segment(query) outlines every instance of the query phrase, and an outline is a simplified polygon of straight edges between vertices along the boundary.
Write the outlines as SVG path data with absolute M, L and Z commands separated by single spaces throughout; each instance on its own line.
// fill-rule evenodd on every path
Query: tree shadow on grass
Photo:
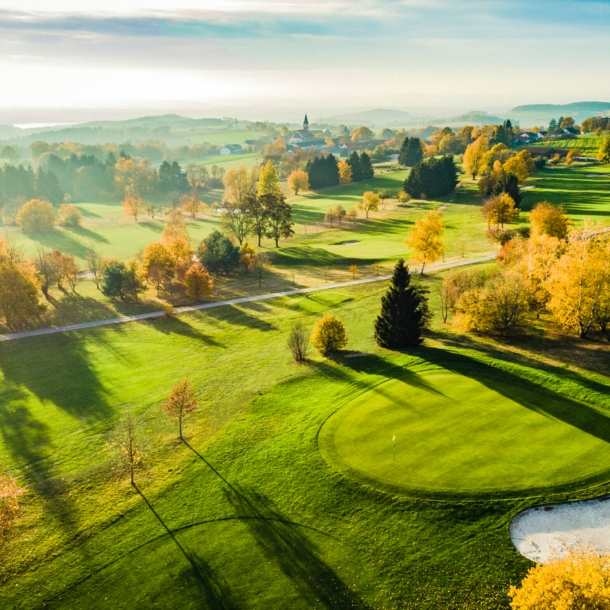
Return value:
M 103 236 L 85 227 L 81 226 L 78 226 L 67 229 L 81 237 L 90 239 L 93 241 L 100 243 L 109 243 L 109 240 Z
M 49 476 L 53 466 L 51 458 L 54 450 L 48 426 L 34 417 L 29 409 L 21 403 L 27 401 L 27 395 L 19 388 L 13 386 L 7 387 L 0 393 L 0 431 L 5 446 L 10 454 L 12 463 L 25 469 L 30 487 L 43 501 L 48 512 L 57 519 L 63 529 L 70 533 L 77 528 L 65 483 L 57 477 L 53 478 Z
M 164 226 L 161 221 L 151 220 L 153 221 L 142 221 L 138 222 L 139 226 L 157 233 L 163 232 Z
M 221 307 L 206 309 L 206 314 L 217 319 L 222 320 L 230 324 L 241 326 L 266 332 L 276 330 L 275 326 L 268 322 L 250 314 L 234 305 L 226 305 Z
M 224 580 L 220 578 L 202 556 L 197 553 L 184 548 L 140 489 L 134 484 L 136 490 L 152 513 L 156 518 L 189 564 L 189 568 L 185 574 L 186 578 L 196 586 L 201 596 L 201 607 L 222 610 L 231 610 L 237 606 L 233 600 L 233 595 Z
M 453 337 L 429 332 L 427 333 L 433 336 L 447 346 L 462 349 L 466 347 L 486 354 L 493 358 L 503 361 L 521 363 L 536 370 L 540 370 L 560 378 L 569 379 L 595 392 L 603 394 L 608 394 L 610 386 L 585 377 L 577 372 L 543 362 L 537 359 L 520 354 L 512 356 L 496 347 L 482 343 L 468 336 Z M 534 349 L 528 341 L 527 347 L 531 350 L 537 349 L 542 353 L 548 353 L 554 346 L 552 340 L 537 336 L 536 341 L 538 347 Z M 597 359 L 602 361 L 602 366 L 597 372 L 606 374 L 607 370 L 603 368 L 603 363 L 607 360 L 610 364 L 610 358 L 605 354 L 599 354 Z M 579 348 L 571 345 L 570 350 L 576 350 L 576 362 L 582 363 L 586 359 L 583 353 L 579 358 Z M 520 339 L 506 337 L 502 340 L 509 345 L 518 345 Z
M 210 346 L 219 347 L 225 347 L 223 344 L 219 343 L 210 336 L 203 333 L 198 329 L 190 325 L 181 318 L 173 317 L 169 318 L 163 317 L 157 318 L 150 318 L 137 321 L 142 325 L 147 326 L 164 334 L 169 335 L 174 334 L 183 336 L 195 340 L 200 341 Z
M 47 231 L 32 233 L 30 236 L 32 240 L 47 248 L 60 250 L 61 252 L 82 259 L 86 256 L 87 247 L 76 240 L 65 230 L 57 229 Z
M 28 351 L 22 350 L 22 343 L 3 347 L 0 351 L 0 368 L 7 382 L 18 388 L 25 388 L 37 397 L 42 402 L 48 401 L 75 417 L 87 420 L 108 420 L 113 414 L 113 410 L 106 399 L 106 393 L 94 368 L 90 365 L 86 345 L 78 333 L 58 333 L 50 337 L 30 338 L 22 340 L 29 342 Z
M 296 588 L 303 599 L 307 601 L 309 607 L 320 607 L 339 610 L 344 608 L 367 609 L 365 602 L 348 587 L 337 574 L 320 556 L 319 549 L 307 536 L 302 527 L 293 523 L 264 495 L 240 488 L 232 484 L 207 460 L 186 441 L 188 448 L 201 460 L 226 484 L 225 495 L 228 501 L 240 517 L 265 555 L 274 562 Z
M 511 372 L 475 360 L 465 355 L 437 348 L 421 346 L 420 351 L 422 358 L 446 369 L 473 379 L 499 394 L 528 409 L 552 419 L 561 421 L 605 442 L 610 444 L 610 418 L 588 404 L 557 393 Z
M 262 494 L 231 487 L 225 490 L 226 498 L 238 514 L 251 517 L 243 520 L 254 539 L 264 554 L 275 563 L 297 590 L 301 598 L 311 607 L 321 607 L 331 609 L 359 608 L 364 609 L 368 607 L 364 601 L 346 585 L 336 572 L 321 556 L 319 548 L 306 534 L 302 528 L 291 523 L 271 500 Z
M 374 258 L 346 257 L 329 251 L 323 248 L 318 248 L 310 246 L 293 246 L 272 252 L 270 257 L 274 264 L 286 266 L 300 265 L 304 265 L 308 267 L 324 266 L 341 267 L 347 267 L 352 264 L 365 265 L 372 264 L 379 259 Z
M 375 354 L 358 355 L 358 357 L 349 357 L 353 354 L 346 352 L 340 352 L 332 358 L 319 362 L 310 362 L 310 366 L 320 371 L 324 374 L 337 380 L 344 381 L 363 389 L 370 389 L 379 394 L 390 396 L 384 389 L 383 382 L 391 380 L 396 380 L 413 387 L 442 396 L 446 396 L 422 375 L 410 369 L 408 365 L 400 366 L 389 361 Z

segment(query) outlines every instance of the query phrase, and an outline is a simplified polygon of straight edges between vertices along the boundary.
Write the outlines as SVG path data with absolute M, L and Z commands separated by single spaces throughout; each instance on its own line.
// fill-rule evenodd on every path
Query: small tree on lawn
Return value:
M 346 330 L 342 321 L 334 315 L 326 314 L 315 324 L 311 337 L 311 342 L 313 346 L 320 354 L 325 355 L 336 352 L 344 348 L 347 344 L 348 340 Z
M 19 487 L 17 479 L 9 475 L 0 476 L 0 538 L 10 527 L 11 523 L 20 516 L 20 509 L 19 500 L 20 496 L 27 492 L 25 489 Z
M 198 406 L 198 402 L 193 392 L 191 383 L 188 379 L 184 379 L 176 384 L 173 388 L 163 407 L 164 412 L 171 418 L 178 421 L 179 429 L 179 438 L 183 441 L 182 426 L 183 418 L 195 412 Z
M 417 220 L 414 227 L 405 241 L 405 245 L 414 249 L 416 257 L 422 261 L 421 274 L 423 275 L 425 266 L 427 262 L 435 262 L 443 251 L 444 245 L 443 241 L 444 229 L 444 225 L 441 213 L 437 210 L 428 212 L 423 218 Z
M 363 194 L 363 198 L 362 202 L 357 204 L 357 207 L 365 212 L 365 216 L 368 220 L 369 216 L 369 213 L 378 211 L 380 200 L 379 196 L 375 193 L 371 191 L 368 191 Z
M 288 339 L 288 345 L 296 362 L 301 363 L 306 360 L 308 350 L 309 338 L 305 325 L 298 321 L 291 329 Z
M 118 450 L 120 463 L 130 474 L 130 484 L 135 487 L 135 472 L 143 462 L 143 450 L 139 435 L 139 427 L 136 418 L 128 411 L 125 417 L 121 422 L 117 430 L 112 443 Z
M 258 275 L 259 287 L 261 286 L 263 273 L 271 266 L 271 262 L 266 252 L 261 252 L 257 253 L 253 260 L 253 268 L 257 275 Z
M 382 299 L 382 305 L 381 312 L 375 322 L 375 337 L 378 344 L 382 347 L 393 349 L 402 349 L 418 346 L 422 342 L 421 335 L 422 329 L 426 327 L 429 317 L 428 302 L 425 288 L 411 285 L 411 275 L 403 259 L 399 259 L 395 267 L 390 287 Z
M 213 280 L 204 266 L 199 263 L 192 265 L 187 271 L 183 283 L 186 294 L 190 297 L 196 300 L 200 300 L 211 293 L 213 288 Z

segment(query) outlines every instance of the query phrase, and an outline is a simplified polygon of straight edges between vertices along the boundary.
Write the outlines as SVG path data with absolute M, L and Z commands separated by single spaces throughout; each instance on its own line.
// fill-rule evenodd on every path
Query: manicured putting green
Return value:
M 514 383 L 477 373 L 471 377 L 442 369 L 413 373 L 403 379 L 392 379 L 362 394 L 337 411 L 322 427 L 319 438 L 321 452 L 327 461 L 339 470 L 373 485 L 386 489 L 437 494 L 494 495 L 572 486 L 604 476 L 610 467 L 610 418 L 592 406 L 540 388 L 530 382 Z

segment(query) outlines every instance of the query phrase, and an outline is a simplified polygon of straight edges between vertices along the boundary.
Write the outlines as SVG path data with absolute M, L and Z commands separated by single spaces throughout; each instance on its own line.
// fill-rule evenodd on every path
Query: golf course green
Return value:
M 610 456 L 610 419 L 592 406 L 552 392 L 503 384 L 487 374 L 468 376 L 449 370 L 435 368 L 384 382 L 356 397 L 334 413 L 322 427 L 319 437 L 320 449 L 327 462 L 340 471 L 381 489 L 428 495 L 512 495 L 566 487 L 594 480 L 607 473 Z

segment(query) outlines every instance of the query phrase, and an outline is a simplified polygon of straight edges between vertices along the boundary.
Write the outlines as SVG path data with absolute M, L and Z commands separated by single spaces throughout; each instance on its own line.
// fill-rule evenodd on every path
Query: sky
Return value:
M 565 103 L 585 100 L 610 101 L 610 82 L 605 64 L 610 50 L 610 1 L 564 0 L 18 0 L 0 0 L 0 109 L 28 108 L 44 122 L 44 109 L 59 108 L 193 110 L 201 116 L 233 116 L 262 119 L 308 112 L 316 118 L 339 112 L 372 108 L 400 108 L 431 115 L 442 110 L 498 110 L 529 103 Z

